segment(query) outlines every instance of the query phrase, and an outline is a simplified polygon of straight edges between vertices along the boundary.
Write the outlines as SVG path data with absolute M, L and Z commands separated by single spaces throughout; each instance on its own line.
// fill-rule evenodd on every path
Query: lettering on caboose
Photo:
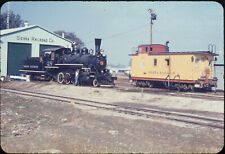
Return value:
M 152 74 L 170 74 L 166 71 L 150 71 L 147 73 Z M 171 75 L 176 73 L 174 72 L 170 72 Z

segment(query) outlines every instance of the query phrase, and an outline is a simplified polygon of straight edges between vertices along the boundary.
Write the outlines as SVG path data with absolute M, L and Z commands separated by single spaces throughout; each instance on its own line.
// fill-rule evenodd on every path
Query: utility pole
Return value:
M 10 9 L 10 2 L 8 2 L 7 9 L 7 29 L 9 29 L 9 23 Z
M 150 11 L 150 17 L 151 15 L 150 20 L 150 44 L 152 44 L 152 30 L 153 20 L 156 20 L 156 14 L 152 12 L 154 11 L 152 9 L 148 9 L 149 13 Z

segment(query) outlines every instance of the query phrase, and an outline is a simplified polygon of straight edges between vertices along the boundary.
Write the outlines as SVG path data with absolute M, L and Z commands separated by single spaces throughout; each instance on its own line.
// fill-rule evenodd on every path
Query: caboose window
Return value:
M 148 52 L 148 47 L 147 48 L 146 46 L 145 51 Z
M 157 59 L 154 59 L 154 66 L 157 66 Z
M 192 63 L 194 61 L 194 57 L 192 55 L 191 59 Z
M 170 60 L 169 59 L 165 59 L 167 63 L 167 66 L 171 65 L 170 64 Z
M 195 66 L 198 66 L 199 62 L 199 59 L 195 59 Z
M 153 49 L 154 48 L 150 47 L 150 51 L 153 51 Z
M 208 66 L 211 66 L 211 60 L 208 60 Z

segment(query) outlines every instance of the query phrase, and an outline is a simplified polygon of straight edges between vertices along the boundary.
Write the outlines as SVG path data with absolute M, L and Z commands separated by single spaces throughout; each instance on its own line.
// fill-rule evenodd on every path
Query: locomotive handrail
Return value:
M 83 69 L 91 69 L 89 68 L 80 68 Z
M 83 66 L 83 64 L 54 64 L 57 65 L 68 65 L 79 66 Z
M 58 68 L 60 67 L 54 66 L 45 66 L 45 68 Z

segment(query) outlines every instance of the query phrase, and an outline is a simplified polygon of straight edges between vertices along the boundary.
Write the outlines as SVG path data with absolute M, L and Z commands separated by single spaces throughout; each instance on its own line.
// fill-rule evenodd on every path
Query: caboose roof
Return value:
M 159 53 L 154 52 L 156 53 L 152 52 L 148 53 L 148 55 L 192 55 L 195 54 L 193 55 L 202 54 L 210 54 L 214 56 L 218 56 L 218 54 L 208 51 L 193 51 L 191 52 L 157 52 Z
M 190 52 L 186 51 L 188 52 L 149 52 L 148 55 L 205 55 L 203 54 L 207 55 L 209 54 L 213 56 L 217 56 L 220 55 L 209 51 L 194 51 Z M 137 53 L 135 54 L 129 54 L 130 56 L 134 56 L 140 54 L 147 54 L 145 53 Z

